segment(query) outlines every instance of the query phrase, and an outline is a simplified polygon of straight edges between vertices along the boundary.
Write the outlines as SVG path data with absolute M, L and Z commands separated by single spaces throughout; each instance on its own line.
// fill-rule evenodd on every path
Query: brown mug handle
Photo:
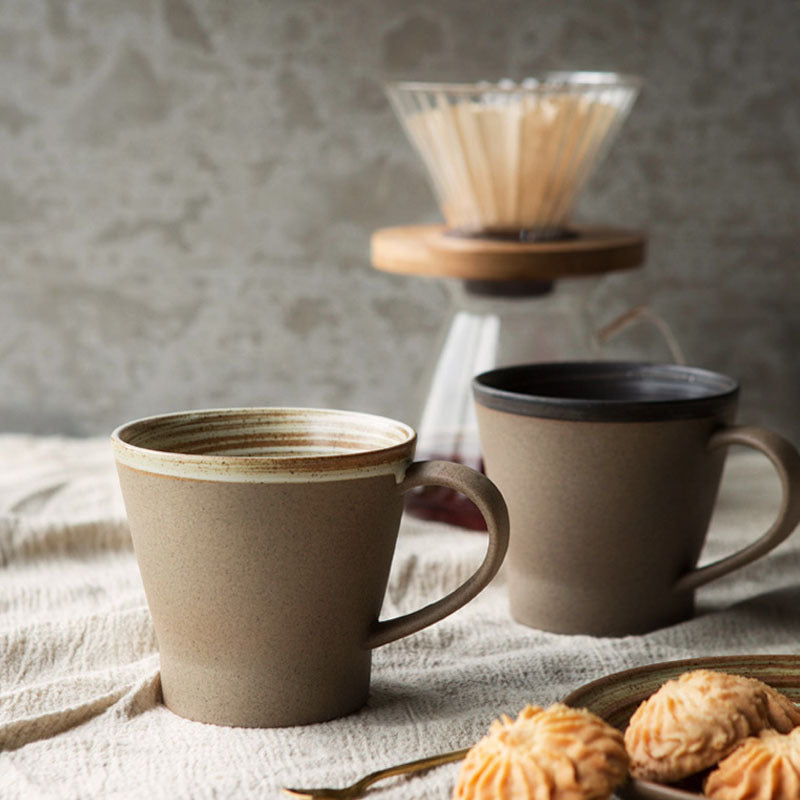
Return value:
M 780 478 L 782 486 L 782 504 L 776 520 L 767 532 L 750 545 L 733 554 L 705 566 L 690 571 L 679 579 L 674 589 L 679 592 L 689 591 L 745 565 L 764 555 L 786 539 L 800 521 L 800 454 L 792 444 L 777 434 L 759 427 L 745 426 L 730 426 L 722 429 L 712 435 L 708 445 L 711 450 L 735 444 L 749 446 L 764 453 L 772 463 Z
M 484 560 L 473 575 L 446 596 L 418 610 L 392 619 L 377 621 L 366 643 L 367 648 L 378 647 L 416 632 L 446 617 L 474 598 L 494 577 L 502 564 L 508 547 L 509 525 L 507 508 L 504 499 L 495 485 L 484 475 L 462 464 L 444 461 L 422 461 L 411 464 L 397 489 L 403 494 L 417 487 L 432 485 L 448 488 L 462 493 L 474 502 L 487 523 L 488 533 L 488 546 Z

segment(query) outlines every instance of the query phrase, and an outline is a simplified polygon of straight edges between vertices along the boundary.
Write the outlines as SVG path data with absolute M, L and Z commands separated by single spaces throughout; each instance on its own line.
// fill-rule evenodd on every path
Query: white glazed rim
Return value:
M 399 483 L 412 459 L 416 440 L 415 430 L 404 423 L 385 417 L 360 412 L 296 407 L 245 407 L 241 408 L 191 410 L 152 416 L 128 422 L 115 429 L 110 436 L 116 463 L 132 469 L 173 478 L 236 482 L 299 482 L 337 480 L 392 474 Z

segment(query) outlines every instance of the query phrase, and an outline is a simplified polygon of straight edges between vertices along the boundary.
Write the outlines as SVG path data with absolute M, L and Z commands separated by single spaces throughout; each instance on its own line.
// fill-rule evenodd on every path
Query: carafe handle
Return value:
M 653 326 L 662 337 L 670 353 L 673 362 L 680 365 L 685 365 L 686 361 L 681 347 L 666 320 L 646 304 L 639 304 L 622 313 L 610 322 L 595 330 L 592 335 L 592 344 L 595 351 L 600 352 L 603 346 L 627 328 L 643 323 L 647 323 Z

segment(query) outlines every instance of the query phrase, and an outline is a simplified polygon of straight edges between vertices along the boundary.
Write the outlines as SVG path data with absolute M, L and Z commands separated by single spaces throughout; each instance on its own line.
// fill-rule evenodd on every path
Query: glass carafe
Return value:
M 481 450 L 470 382 L 477 373 L 499 366 L 540 361 L 557 361 L 623 357 L 644 360 L 663 360 L 665 348 L 671 360 L 683 361 L 679 346 L 666 323 L 645 305 L 636 306 L 608 323 L 597 319 L 592 307 L 592 298 L 602 278 L 584 277 L 557 281 L 447 281 L 452 297 L 452 309 L 440 350 L 432 371 L 418 424 L 417 457 L 424 459 L 445 458 L 482 470 Z M 461 495 L 443 488 L 417 490 L 409 496 L 407 506 L 410 513 L 422 518 L 441 521 L 476 530 L 483 529 L 482 519 L 476 508 Z M 608 342 L 628 326 L 640 322 L 648 322 L 658 331 L 658 341 L 627 343 L 622 350 L 612 351 Z

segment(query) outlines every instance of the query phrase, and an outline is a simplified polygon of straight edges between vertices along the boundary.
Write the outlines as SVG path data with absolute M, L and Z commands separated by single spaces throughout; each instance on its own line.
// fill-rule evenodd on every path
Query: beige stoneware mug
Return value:
M 534 628 L 569 634 L 618 635 L 641 633 L 692 617 L 696 588 L 762 556 L 785 539 L 800 521 L 800 456 L 792 444 L 764 428 L 734 425 L 739 386 L 734 379 L 714 372 L 684 366 L 595 361 L 591 362 L 526 364 L 493 370 L 475 377 L 473 386 L 485 468 L 508 502 L 511 530 L 507 566 L 511 613 L 516 620 Z M 727 448 L 737 443 L 763 451 L 776 469 L 782 485 L 782 503 L 772 527 L 748 547 L 708 565 L 697 568 L 715 503 Z
M 132 421 L 112 432 L 112 443 L 136 554 L 159 645 L 164 704 L 189 719 L 234 726 L 278 727 L 323 721 L 355 711 L 368 700 L 372 649 L 408 635 L 444 618 L 476 596 L 495 575 L 504 558 L 508 540 L 508 516 L 503 498 L 486 476 L 451 462 L 413 462 L 416 434 L 409 426 L 387 418 L 346 411 L 287 408 L 249 408 L 182 412 Z M 451 593 L 421 609 L 393 619 L 379 620 L 406 492 L 420 485 L 444 486 L 464 493 L 476 503 L 487 521 L 489 536 L 486 557 L 475 573 Z

